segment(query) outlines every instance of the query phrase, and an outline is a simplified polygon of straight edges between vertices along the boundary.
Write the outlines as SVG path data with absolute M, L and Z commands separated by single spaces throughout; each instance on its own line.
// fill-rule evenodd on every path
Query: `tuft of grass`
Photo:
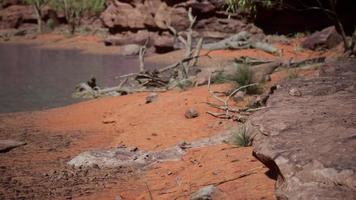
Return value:
M 237 129 L 233 131 L 233 144 L 239 147 L 247 147 L 252 145 L 252 137 L 251 137 L 247 134 L 247 130 L 245 125 L 242 125 L 237 128 Z
M 251 82 L 252 76 L 252 72 L 249 65 L 237 65 L 236 71 L 234 75 L 231 78 L 231 80 L 241 87 L 247 85 L 252 84 L 252 80 Z M 262 88 L 257 85 L 253 86 L 251 86 L 246 88 L 245 90 L 247 94 L 261 94 L 262 92 Z
M 212 76 L 211 81 L 213 83 L 218 84 L 225 83 L 230 81 L 230 79 L 226 74 L 225 75 L 223 71 L 220 71 L 216 73 Z

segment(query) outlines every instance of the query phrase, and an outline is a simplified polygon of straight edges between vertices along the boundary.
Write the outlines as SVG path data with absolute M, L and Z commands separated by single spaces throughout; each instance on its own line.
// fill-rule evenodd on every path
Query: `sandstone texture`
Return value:
M 0 140 L 0 153 L 2 153 L 10 151 L 10 150 L 21 146 L 26 145 L 26 143 L 21 141 L 11 140 Z
M 340 34 L 339 34 L 334 26 L 330 27 L 328 27 L 320 31 L 314 33 L 307 38 L 302 42 L 301 46 L 308 49 L 315 50 L 326 49 L 330 49 L 335 47 L 342 42 L 342 38 Z
M 250 134 L 256 134 L 253 144 L 254 148 L 254 155 L 267 166 L 278 174 L 276 197 L 280 199 L 356 199 L 356 193 L 356 95 L 355 91 L 356 83 L 356 60 L 341 60 L 329 62 L 320 68 L 319 76 L 313 78 L 295 79 L 280 86 L 269 99 L 267 104 L 268 108 L 255 114 L 248 124 Z M 300 91 L 301 95 L 289 95 L 291 89 Z

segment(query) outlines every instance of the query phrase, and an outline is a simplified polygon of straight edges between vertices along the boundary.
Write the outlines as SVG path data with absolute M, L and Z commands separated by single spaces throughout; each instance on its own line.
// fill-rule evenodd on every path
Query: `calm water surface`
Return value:
M 67 105 L 80 101 L 79 99 L 72 99 L 71 94 L 78 83 L 89 80 L 91 76 L 96 76 L 99 86 L 112 86 L 117 85 L 119 81 L 114 79 L 115 76 L 137 71 L 138 65 L 138 59 L 135 57 L 125 57 L 113 55 L 104 55 L 84 54 L 76 50 L 59 50 L 38 48 L 34 46 L 13 44 L 0 44 L 0 113 L 10 112 L 39 110 Z

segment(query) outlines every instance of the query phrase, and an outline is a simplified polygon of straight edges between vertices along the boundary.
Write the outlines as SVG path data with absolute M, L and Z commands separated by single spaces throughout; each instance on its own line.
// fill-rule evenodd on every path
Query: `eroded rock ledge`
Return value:
M 356 195 L 356 89 L 356 60 L 331 61 L 321 67 L 318 78 L 297 79 L 284 83 L 270 98 L 267 104 L 269 108 L 255 114 L 251 119 L 248 126 L 252 134 L 257 134 L 253 143 L 254 147 L 254 156 L 278 174 L 278 178 L 276 186 L 276 199 L 355 199 Z M 292 88 L 299 91 L 301 95 L 293 96 L 290 92 Z

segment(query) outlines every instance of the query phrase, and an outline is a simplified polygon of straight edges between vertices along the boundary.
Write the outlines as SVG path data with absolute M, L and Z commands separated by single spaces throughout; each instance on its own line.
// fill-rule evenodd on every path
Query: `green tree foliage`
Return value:
M 64 11 L 66 19 L 70 26 L 70 33 L 73 34 L 75 33 L 76 27 L 80 25 L 81 20 L 85 14 L 96 14 L 100 12 L 104 9 L 105 4 L 105 0 L 52 0 L 51 5 L 56 9 L 60 11 Z
M 26 3 L 33 6 L 34 10 L 36 14 L 38 28 L 38 32 L 41 33 L 42 33 L 43 24 L 42 17 L 43 19 L 42 8 L 48 4 L 50 0 L 22 0 Z
M 266 7 L 270 7 L 274 5 L 275 4 L 273 3 L 278 1 L 266 0 L 225 0 L 225 4 L 227 8 L 226 11 L 230 13 L 234 13 L 238 10 L 244 11 L 248 13 L 253 14 L 256 12 L 256 6 L 259 5 Z

